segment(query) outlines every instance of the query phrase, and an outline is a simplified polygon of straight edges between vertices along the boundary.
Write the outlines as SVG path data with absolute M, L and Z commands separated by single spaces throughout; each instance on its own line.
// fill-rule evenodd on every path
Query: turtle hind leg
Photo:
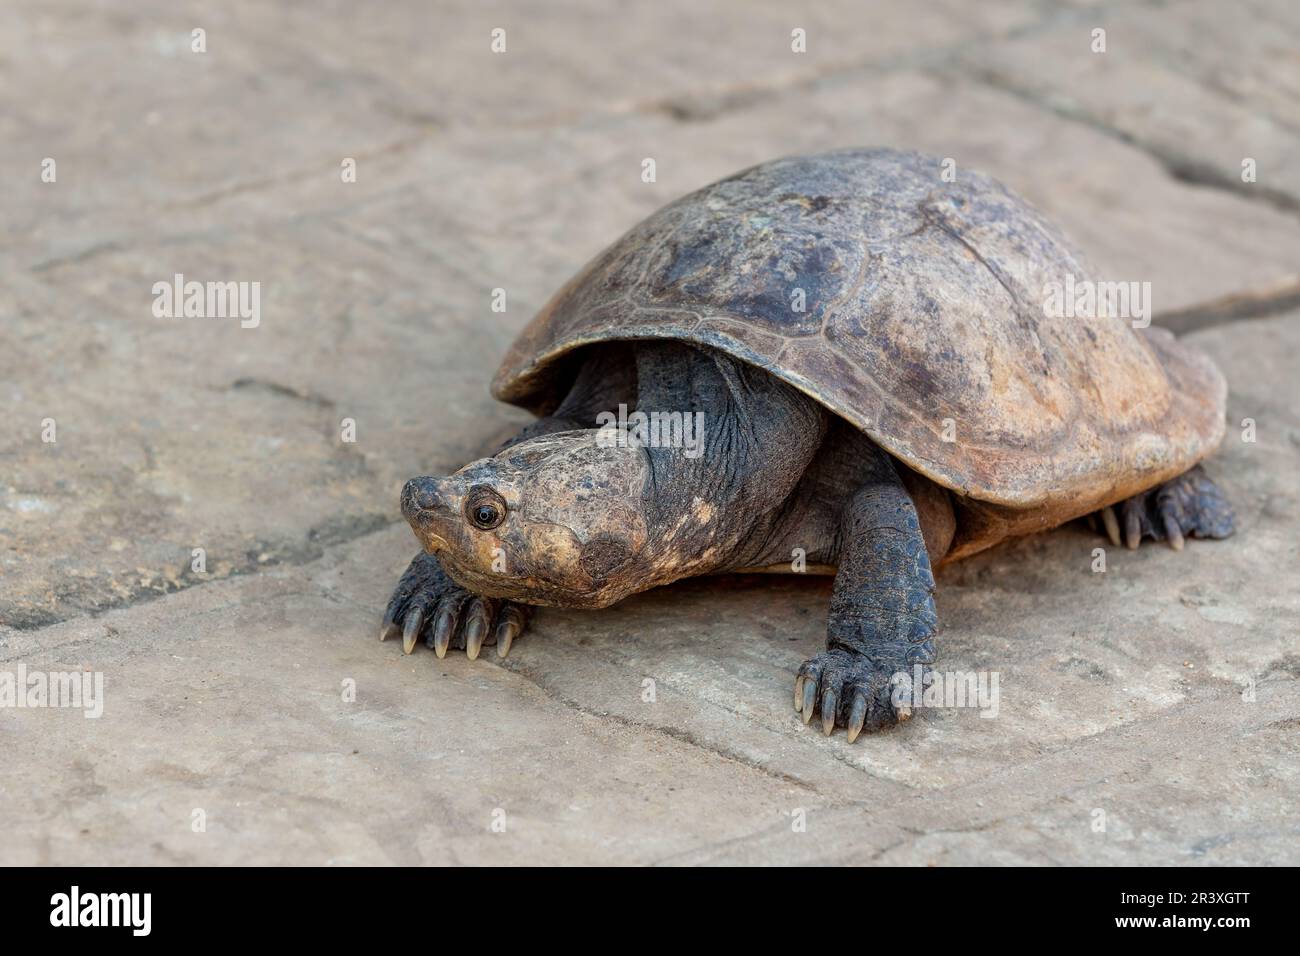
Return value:
M 1198 464 L 1179 477 L 1101 511 L 1102 523 L 1113 544 L 1117 546 L 1122 542 L 1130 549 L 1136 549 L 1144 538 L 1167 542 L 1176 550 L 1181 550 L 1187 536 L 1221 539 L 1230 536 L 1235 529 L 1234 513 L 1226 498 Z

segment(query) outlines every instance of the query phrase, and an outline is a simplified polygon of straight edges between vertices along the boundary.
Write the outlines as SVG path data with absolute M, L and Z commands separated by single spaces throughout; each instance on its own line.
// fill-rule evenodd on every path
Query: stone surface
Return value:
M 1283 195 L 1296 169 L 1285 57 L 1264 55 L 1297 30 L 1285 3 L 1252 4 L 1253 20 L 1218 25 L 1218 45 L 1197 46 L 1211 14 L 1205 4 L 1046 9 L 1027 3 L 835 5 L 799 17 L 746 4 L 635 7 L 615 17 L 572 3 L 537 13 L 501 5 L 312 5 L 136 3 L 125 9 L 23 1 L 0 10 L 0 166 L 9 188 L 0 243 L 0 667 L 103 672 L 106 713 L 0 708 L 0 745 L 11 758 L 0 786 L 1 863 L 500 862 L 1297 863 L 1300 579 L 1300 313 L 1283 311 L 1296 283 L 1300 220 L 1291 206 L 1187 171 L 1221 167 L 1247 139 Z M 829 582 L 765 577 L 689 581 L 594 614 L 543 610 L 507 662 L 412 654 L 373 641 L 384 602 L 415 546 L 395 507 L 406 477 L 456 467 L 526 418 L 489 400 L 485 386 L 514 331 L 585 260 L 658 205 L 729 172 L 780 154 L 851 145 L 913 146 L 995 174 L 1059 221 L 1109 277 L 1152 281 L 1157 310 L 1186 324 L 1230 379 L 1229 438 L 1210 468 L 1236 503 L 1242 531 L 1232 541 L 1109 554 L 1106 574 L 1091 572 L 1096 539 L 1079 526 L 1014 543 L 945 570 L 939 581 L 942 667 L 1000 673 L 1000 715 L 940 709 L 856 746 L 805 729 L 789 704 L 792 671 L 821 644 Z M 153 317 L 151 286 L 174 275 L 262 283 L 262 323 Z M 1112 49 L 1100 64 L 1085 50 L 1088 26 L 1103 13 Z M 208 29 L 208 54 L 189 53 L 191 27 Z M 508 28 L 508 54 L 492 56 L 488 32 Z M 788 52 L 793 27 L 808 29 L 809 54 Z M 341 183 L 339 162 L 357 158 L 358 182 Z M 57 183 L 39 181 L 45 156 L 57 158 Z M 492 289 L 507 290 L 507 313 L 490 311 Z M 643 158 L 656 159 L 657 182 L 640 181 Z M 205 549 L 207 572 L 191 571 L 192 548 Z M 342 419 L 356 420 L 357 442 L 341 441 Z M 56 420 L 57 442 L 41 442 L 43 419 Z
M 1300 210 L 1300 76 L 1277 65 L 1294 57 L 1293 37 L 1300 28 L 1300 17 L 1293 5 L 1251 0 L 1228 6 L 1209 0 L 1189 0 L 1172 13 L 1158 6 L 1137 5 L 1084 13 L 1028 35 L 973 46 L 958 57 L 985 80 L 1122 140 L 1137 142 L 1152 153 L 1178 178 L 1234 191 L 1239 195 L 1292 212 Z M 1105 29 L 1106 50 L 1093 52 L 1093 29 Z M 1243 181 L 1243 159 L 1255 160 L 1255 179 Z

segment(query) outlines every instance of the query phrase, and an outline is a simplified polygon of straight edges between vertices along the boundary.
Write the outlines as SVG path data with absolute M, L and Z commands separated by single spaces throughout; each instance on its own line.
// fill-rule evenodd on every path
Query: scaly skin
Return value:
M 836 726 L 846 727 L 850 743 L 862 732 L 884 729 L 912 716 L 906 703 L 896 707 L 892 698 L 896 681 L 911 674 L 914 665 L 928 665 L 936 659 L 933 638 L 938 626 L 933 594 L 935 584 L 917 510 L 887 456 L 876 448 L 869 480 L 850 498 L 843 515 L 843 540 L 828 619 L 827 651 L 804 663 L 796 676 L 795 705 L 806 724 L 819 713 L 824 734 L 830 735 Z

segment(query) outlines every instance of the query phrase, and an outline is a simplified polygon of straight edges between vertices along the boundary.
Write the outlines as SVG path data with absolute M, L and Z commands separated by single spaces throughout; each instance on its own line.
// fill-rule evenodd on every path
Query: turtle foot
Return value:
M 483 646 L 495 646 L 499 657 L 506 657 L 514 641 L 526 628 L 530 610 L 528 606 L 472 594 L 459 586 L 442 570 L 435 557 L 422 553 L 414 559 L 400 580 L 387 608 L 380 631 L 380 641 L 401 633 L 404 653 L 410 654 L 421 636 L 438 657 L 444 657 L 448 648 L 463 649 L 471 660 L 477 658 Z
M 837 726 L 845 728 L 850 744 L 862 733 L 883 730 L 912 717 L 911 705 L 901 701 L 895 705 L 894 692 L 900 680 L 910 680 L 909 674 L 878 663 L 855 651 L 837 648 L 819 654 L 804 663 L 797 673 L 794 692 L 795 708 L 807 725 L 818 715 L 823 733 L 829 736 Z
M 1187 536 L 1221 539 L 1230 536 L 1235 528 L 1234 512 L 1221 491 L 1198 465 L 1171 481 L 1135 496 L 1115 506 L 1105 508 L 1099 513 L 1106 535 L 1117 548 L 1122 542 L 1130 549 L 1136 549 L 1143 539 L 1165 541 L 1176 550 L 1182 550 Z

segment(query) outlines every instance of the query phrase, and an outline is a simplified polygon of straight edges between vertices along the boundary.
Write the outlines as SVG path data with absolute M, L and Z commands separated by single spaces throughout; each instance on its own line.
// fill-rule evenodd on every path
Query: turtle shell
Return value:
M 962 170 L 946 183 L 938 158 L 890 150 L 851 150 L 769 161 L 706 187 L 655 212 L 600 254 L 554 296 L 515 341 L 492 384 L 496 397 L 544 414 L 561 401 L 572 374 L 576 349 L 611 340 L 672 339 L 721 350 L 787 381 L 858 427 L 904 464 L 955 492 L 964 511 L 953 556 L 971 553 L 1005 536 L 1049 527 L 1145 490 L 1188 469 L 1216 447 L 1224 431 L 1225 381 L 1210 361 L 1160 329 L 1135 330 L 1130 319 L 1065 317 L 1045 307 L 1050 284 L 1066 292 L 1094 279 L 1088 264 L 1038 212 L 989 177 Z

